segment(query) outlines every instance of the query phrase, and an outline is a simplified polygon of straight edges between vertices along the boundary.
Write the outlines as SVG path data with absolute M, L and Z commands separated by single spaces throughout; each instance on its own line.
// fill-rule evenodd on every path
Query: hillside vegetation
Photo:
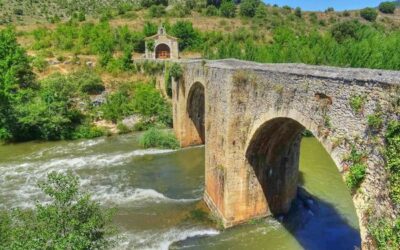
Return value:
M 121 70 L 120 62 L 114 60 L 122 54 L 135 53 L 135 57 L 140 57 L 144 50 L 144 37 L 155 34 L 158 26 L 163 24 L 169 33 L 179 38 L 183 57 L 201 57 L 210 59 L 233 58 L 262 62 L 295 62 L 350 67 L 361 67 L 387 69 L 400 69 L 400 58 L 398 50 L 400 42 L 400 10 L 393 8 L 395 4 L 387 2 L 377 9 L 367 8 L 360 11 L 351 11 L 335 12 L 331 7 L 324 12 L 304 12 L 300 8 L 292 9 L 286 5 L 282 7 L 265 5 L 258 0 L 244 0 L 238 5 L 233 1 L 207 1 L 195 0 L 183 1 L 175 0 L 179 4 L 171 5 L 165 0 L 145 0 L 135 1 L 121 0 L 95 1 L 91 0 L 81 1 L 22 1 L 2 0 L 1 22 L 14 25 L 18 36 L 18 41 L 27 49 L 29 54 L 37 57 L 36 61 L 41 73 L 45 72 L 44 63 L 50 58 L 74 56 L 76 62 L 82 56 L 88 58 L 111 71 Z

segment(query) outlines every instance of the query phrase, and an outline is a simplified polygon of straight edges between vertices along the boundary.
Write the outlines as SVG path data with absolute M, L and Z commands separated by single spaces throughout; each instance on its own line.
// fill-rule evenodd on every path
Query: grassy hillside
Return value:
M 129 46 L 138 58 L 143 51 L 143 38 L 154 33 L 154 27 L 164 23 L 168 32 L 183 39 L 190 40 L 182 52 L 182 57 L 193 57 L 218 58 L 233 57 L 264 62 L 301 62 L 313 64 L 326 64 L 342 66 L 399 69 L 398 63 L 375 62 L 383 56 L 374 56 L 374 62 L 359 62 L 342 57 L 350 54 L 354 57 L 365 58 L 365 55 L 354 55 L 348 50 L 371 49 L 378 40 L 391 40 L 391 45 L 385 45 L 386 54 L 392 54 L 391 48 L 397 43 L 400 24 L 400 10 L 396 9 L 393 15 L 376 11 L 376 20 L 366 20 L 358 10 L 338 12 L 328 8 L 325 12 L 305 12 L 300 9 L 292 9 L 287 6 L 282 7 L 265 5 L 257 0 L 245 0 L 239 5 L 227 6 L 223 4 L 218 6 L 219 1 L 193 0 L 183 1 L 177 0 L 168 2 L 180 4 L 167 5 L 167 0 L 54 0 L 47 1 L 41 0 L 30 1 L 0 0 L 0 22 L 4 27 L 9 24 L 14 25 L 18 35 L 18 41 L 33 55 L 41 55 L 48 59 L 50 55 L 61 56 L 79 56 L 90 57 L 91 61 L 98 60 L 99 52 L 83 44 L 78 44 L 78 40 L 87 39 L 82 37 L 82 33 L 94 32 L 89 25 L 105 28 L 104 36 L 109 35 L 110 47 L 106 53 L 116 56 Z M 319 52 L 311 50 L 317 45 L 333 51 L 341 51 L 340 58 L 331 58 L 332 55 L 324 55 L 324 59 L 315 58 Z M 293 48 L 300 46 L 307 50 L 302 52 L 303 56 L 291 56 L 289 50 L 286 55 L 276 51 L 289 46 Z M 173 27 L 176 22 L 190 22 L 194 29 L 186 27 Z M 356 25 L 341 25 L 351 21 L 357 21 Z M 292 44 L 294 40 L 302 40 L 300 44 Z M 116 36 L 124 36 L 125 41 L 115 41 L 121 38 Z M 351 40 L 349 44 L 343 45 L 343 40 Z M 333 35 L 336 41 L 328 41 Z M 209 4 L 206 2 L 214 2 L 217 6 Z M 340 38 L 341 33 L 346 39 Z M 185 35 L 181 32 L 191 32 Z

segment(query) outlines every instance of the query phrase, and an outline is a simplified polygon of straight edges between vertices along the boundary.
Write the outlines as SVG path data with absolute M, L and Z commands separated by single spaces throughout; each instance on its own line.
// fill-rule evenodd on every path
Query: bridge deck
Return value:
M 193 59 L 191 60 L 177 60 L 176 62 L 187 64 L 204 62 L 205 60 L 207 66 L 211 68 L 226 69 L 238 70 L 239 69 L 246 69 L 258 71 L 272 72 L 292 74 L 302 76 L 311 76 L 315 77 L 342 80 L 353 82 L 355 81 L 384 83 L 394 85 L 400 85 L 400 71 L 359 68 L 346 68 L 327 66 L 321 66 L 301 64 L 282 63 L 274 64 L 266 64 L 234 59 L 210 60 Z

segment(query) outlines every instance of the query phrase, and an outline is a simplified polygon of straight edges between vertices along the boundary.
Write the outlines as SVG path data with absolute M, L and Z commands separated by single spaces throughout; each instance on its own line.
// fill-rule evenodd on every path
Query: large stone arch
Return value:
M 295 110 L 291 110 L 288 112 L 269 112 L 263 115 L 254 122 L 246 143 L 245 149 L 245 164 L 249 171 L 249 183 L 256 183 L 248 195 L 254 199 L 251 203 L 260 210 L 255 212 L 254 217 L 273 214 L 274 215 L 285 213 L 290 209 L 291 203 L 296 196 L 298 184 L 298 179 L 300 148 L 300 144 L 302 137 L 302 133 L 305 129 L 310 130 L 332 158 L 340 172 L 342 168 L 338 161 L 336 155 L 332 155 L 332 147 L 328 141 L 318 134 L 317 130 L 318 126 L 312 121 Z
M 156 45 L 155 50 L 155 58 L 158 59 L 170 59 L 171 57 L 171 49 L 167 44 L 163 43 L 160 43 Z

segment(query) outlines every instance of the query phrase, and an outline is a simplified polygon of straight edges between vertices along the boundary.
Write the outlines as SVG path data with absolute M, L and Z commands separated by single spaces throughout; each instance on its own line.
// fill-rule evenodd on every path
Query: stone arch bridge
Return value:
M 368 234 L 365 228 L 369 218 L 367 212 L 372 210 L 378 216 L 393 216 L 396 212 L 389 198 L 387 176 L 382 155 L 383 139 L 382 132 L 372 133 L 368 127 L 366 116 L 380 110 L 387 111 L 391 110 L 391 103 L 398 93 L 400 81 L 400 72 L 362 69 L 350 69 L 292 64 L 260 64 L 229 59 L 216 61 L 195 60 L 191 61 L 180 61 L 185 72 L 179 80 L 173 81 L 172 91 L 174 130 L 183 147 L 205 143 L 205 191 L 204 198 L 208 206 L 222 221 L 226 228 L 246 221 L 250 219 L 287 212 L 296 194 L 297 186 L 301 133 L 306 129 L 311 131 L 331 156 L 341 173 L 345 176 L 348 167 L 345 160 L 353 146 L 367 153 L 367 175 L 359 190 L 353 193 L 353 199 L 359 218 L 362 238 L 364 243 L 368 241 Z M 358 111 L 350 106 L 351 99 L 358 99 L 362 104 Z

